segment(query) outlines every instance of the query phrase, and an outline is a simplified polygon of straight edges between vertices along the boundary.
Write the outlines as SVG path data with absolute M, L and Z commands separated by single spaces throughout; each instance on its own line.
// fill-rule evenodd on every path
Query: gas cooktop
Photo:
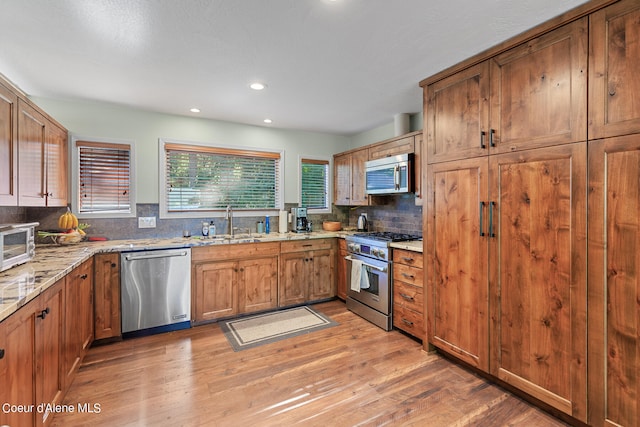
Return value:
M 415 235 L 403 233 L 389 232 L 368 232 L 366 233 L 357 233 L 353 236 L 361 238 L 365 238 L 378 241 L 391 242 L 407 241 L 423 239 L 421 235 Z

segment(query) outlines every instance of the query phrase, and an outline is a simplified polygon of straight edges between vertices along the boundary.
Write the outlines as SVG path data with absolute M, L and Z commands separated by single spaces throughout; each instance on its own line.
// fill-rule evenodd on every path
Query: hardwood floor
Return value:
M 240 352 L 233 351 L 216 323 L 185 330 L 130 340 L 90 349 L 63 403 L 76 411 L 56 413 L 52 426 L 261 426 L 457 426 L 561 426 L 565 424 L 438 355 L 422 352 L 420 344 L 397 331 L 385 332 L 347 310 L 341 301 L 333 301 L 313 306 L 338 322 L 338 326 Z M 78 412 L 79 408 L 93 408 L 93 412 Z

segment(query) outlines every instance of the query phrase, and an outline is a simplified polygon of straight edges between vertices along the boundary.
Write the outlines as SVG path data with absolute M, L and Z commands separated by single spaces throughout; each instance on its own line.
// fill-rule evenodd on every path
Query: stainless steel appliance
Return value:
M 292 218 L 292 231 L 297 232 L 307 232 L 311 231 L 310 228 L 310 224 L 308 220 L 307 213 L 307 208 L 303 207 L 299 207 L 297 208 L 291 208 Z
M 191 248 L 181 248 L 179 249 L 153 250 L 133 252 L 122 252 L 121 257 L 121 294 L 122 328 L 123 336 L 128 337 L 162 332 L 190 327 L 191 297 Z
M 385 232 L 373 232 L 371 233 L 359 233 L 345 238 L 347 245 L 347 297 L 346 304 L 348 309 L 387 331 L 392 330 L 392 262 L 390 258 L 391 251 L 389 246 L 391 242 L 398 241 L 417 240 L 422 236 L 406 234 Z
M 367 194 L 377 195 L 407 193 L 411 192 L 413 184 L 412 179 L 412 168 L 413 154 L 409 153 L 400 155 L 392 156 L 365 162 L 365 186 Z
M 361 214 L 358 219 L 357 222 L 357 231 L 368 231 L 368 222 L 367 218 L 365 214 Z
M 39 225 L 38 221 L 33 223 L 15 224 L 8 224 L 0 225 L 0 271 L 4 271 L 10 268 L 27 262 L 31 260 L 35 257 L 35 227 Z

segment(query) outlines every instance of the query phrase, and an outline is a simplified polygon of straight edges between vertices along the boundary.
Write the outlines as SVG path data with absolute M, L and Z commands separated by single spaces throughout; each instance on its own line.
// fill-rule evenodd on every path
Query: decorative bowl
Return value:
M 324 221 L 322 227 L 323 225 L 323 230 L 328 231 L 337 231 L 341 230 L 341 222 L 337 221 Z

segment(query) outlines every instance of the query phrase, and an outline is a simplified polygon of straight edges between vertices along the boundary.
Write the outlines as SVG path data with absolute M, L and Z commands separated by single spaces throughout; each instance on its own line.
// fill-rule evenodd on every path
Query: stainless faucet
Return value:
M 226 208 L 226 219 L 228 220 L 229 234 L 232 239 L 234 237 L 233 220 L 233 210 L 232 208 L 229 204 Z

